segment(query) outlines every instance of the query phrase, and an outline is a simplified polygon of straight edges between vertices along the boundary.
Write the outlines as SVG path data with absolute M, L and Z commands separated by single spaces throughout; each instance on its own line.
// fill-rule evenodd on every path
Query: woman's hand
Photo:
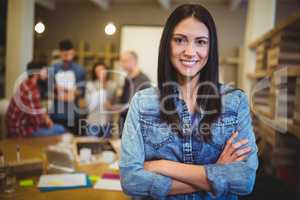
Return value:
M 247 139 L 241 140 L 233 144 L 233 140 L 237 137 L 238 133 L 236 132 L 234 132 L 230 138 L 226 143 L 226 145 L 218 160 L 217 159 L 217 164 L 225 164 L 237 161 L 241 161 L 244 160 L 251 151 L 251 149 L 250 147 L 240 148 L 242 146 L 248 143 L 248 141 Z

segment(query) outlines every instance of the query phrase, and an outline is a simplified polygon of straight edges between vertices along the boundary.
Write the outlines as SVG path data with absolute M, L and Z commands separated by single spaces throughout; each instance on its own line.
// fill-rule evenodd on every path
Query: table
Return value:
M 32 177 L 35 183 L 35 187 L 22 188 L 19 186 L 19 182 L 17 182 L 17 187 L 16 191 L 12 194 L 3 196 L 4 199 L 25 200 L 29 199 L 40 200 L 48 200 L 57 199 L 72 200 L 83 199 L 88 198 L 88 200 L 98 199 L 113 200 L 125 200 L 130 198 L 120 191 L 95 190 L 91 188 L 84 188 L 80 189 L 66 190 L 47 192 L 40 192 L 36 185 L 37 185 L 38 177 Z M 4 154 L 6 161 L 16 161 L 16 144 L 20 145 L 21 151 L 21 159 L 40 158 L 45 160 L 45 156 L 44 151 L 47 147 L 47 146 L 55 144 L 60 141 L 61 137 L 59 136 L 52 136 L 48 137 L 28 138 L 19 138 L 0 140 L 0 147 Z M 76 169 L 82 172 L 86 172 L 88 175 L 96 175 L 100 176 L 105 172 L 109 171 L 108 165 L 104 164 L 92 164 L 94 165 L 76 166 Z

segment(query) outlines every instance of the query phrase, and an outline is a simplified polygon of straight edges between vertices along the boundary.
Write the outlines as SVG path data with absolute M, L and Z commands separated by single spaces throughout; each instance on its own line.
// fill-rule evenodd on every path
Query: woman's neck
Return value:
M 97 79 L 96 81 L 100 84 L 101 87 L 105 87 L 106 85 L 106 80 L 100 79 L 101 80 Z
M 195 112 L 196 108 L 196 103 L 198 87 L 199 87 L 198 82 L 198 77 L 200 76 L 191 77 L 193 78 L 179 77 L 178 75 L 178 78 L 180 86 L 180 94 L 183 99 L 187 105 L 189 112 Z

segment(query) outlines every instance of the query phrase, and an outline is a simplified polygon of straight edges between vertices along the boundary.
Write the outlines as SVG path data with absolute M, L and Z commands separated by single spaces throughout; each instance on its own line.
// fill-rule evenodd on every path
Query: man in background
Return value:
M 151 86 L 150 80 L 141 70 L 138 66 L 138 55 L 133 51 L 125 51 L 127 52 L 123 52 L 120 56 L 120 62 L 121 66 L 126 73 L 127 71 L 127 78 L 126 76 L 125 82 L 122 89 L 123 92 L 120 98 L 120 99 L 119 103 L 124 104 L 122 105 L 129 104 L 131 100 L 131 99 L 136 92 L 143 89 L 147 88 Z M 126 117 L 128 109 L 125 110 L 120 113 L 120 131 L 122 131 L 124 122 L 125 122 Z
M 8 131 L 8 136 L 18 137 L 37 136 L 41 136 L 56 135 L 64 133 L 65 131 L 64 127 L 60 125 L 53 123 L 49 116 L 43 108 L 42 110 L 40 94 L 38 86 L 38 81 L 41 77 L 41 70 L 45 65 L 44 63 L 35 61 L 33 61 L 27 64 L 27 77 L 20 85 L 11 100 L 6 114 L 6 124 Z
M 79 133 L 78 127 L 78 123 L 81 116 L 81 110 L 79 104 L 80 100 L 84 98 L 85 92 L 85 81 L 86 75 L 85 71 L 83 67 L 77 63 L 73 61 L 75 55 L 75 51 L 72 42 L 69 40 L 63 40 L 59 43 L 59 47 L 61 62 L 55 64 L 50 68 L 48 73 L 49 77 L 48 83 L 49 83 L 51 93 L 53 97 L 53 106 L 51 110 L 51 117 L 54 122 L 61 124 L 67 128 L 71 132 L 75 134 Z

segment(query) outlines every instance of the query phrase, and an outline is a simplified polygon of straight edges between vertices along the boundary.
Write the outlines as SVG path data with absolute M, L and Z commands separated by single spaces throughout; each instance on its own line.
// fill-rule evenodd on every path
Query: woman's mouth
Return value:
M 194 67 L 195 65 L 198 61 L 199 60 L 190 60 L 180 59 L 180 61 L 184 66 L 189 67 Z

